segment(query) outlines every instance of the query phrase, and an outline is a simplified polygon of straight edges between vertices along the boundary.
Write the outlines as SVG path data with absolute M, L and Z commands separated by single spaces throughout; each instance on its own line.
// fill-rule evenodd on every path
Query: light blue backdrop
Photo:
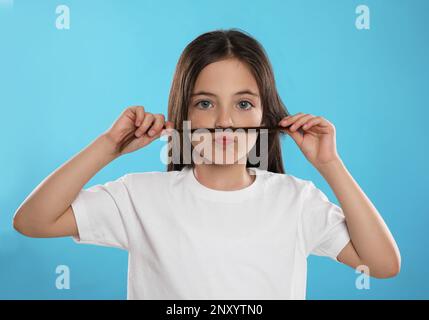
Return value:
M 400 246 L 403 262 L 401 275 L 389 280 L 371 279 L 369 291 L 355 288 L 356 273 L 352 269 L 326 258 L 310 257 L 307 299 L 372 299 L 429 298 L 428 235 L 429 218 L 428 199 L 428 145 L 429 1 L 384 0 L 278 1 L 128 1 L 118 0 L 66 1 L 0 0 L 0 100 L 1 116 L 0 253 L 0 299 L 126 298 L 127 253 L 117 249 L 75 244 L 70 238 L 54 239 L 31 239 L 18 234 L 12 227 L 12 217 L 17 207 L 43 179 L 108 128 L 127 105 L 143 104 L 151 112 L 166 113 L 169 90 L 176 62 L 185 45 L 200 34 L 213 29 L 236 27 L 249 32 L 263 44 L 273 64 L 279 91 L 291 113 L 303 112 L 324 116 L 336 125 L 338 150 L 349 170 L 382 214 Z M 159 140 L 146 148 L 117 160 L 98 173 L 86 186 L 109 181 L 128 172 L 166 170 L 159 160 L 159 151 L 164 143 Z M 325 181 L 305 159 L 291 139 L 285 138 L 283 152 L 288 173 L 314 181 L 332 201 L 338 203 Z M 71 273 L 71 290 L 59 290 L 55 288 L 56 265 L 69 265 Z M 61 4 L 70 6 L 71 30 L 57 30 L 55 8 Z M 357 30 L 355 7 L 360 4 L 368 5 L 371 15 L 370 30 Z

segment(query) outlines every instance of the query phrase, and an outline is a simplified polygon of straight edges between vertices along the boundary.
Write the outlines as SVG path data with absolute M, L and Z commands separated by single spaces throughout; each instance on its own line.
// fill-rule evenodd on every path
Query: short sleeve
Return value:
M 315 186 L 313 182 L 309 181 L 305 189 L 304 196 L 301 219 L 304 244 L 307 256 L 311 254 L 313 255 L 329 257 L 338 262 L 337 256 L 350 240 L 349 234 L 342 208 L 329 201 L 326 195 L 319 189 Z
M 130 213 L 131 207 L 126 185 L 124 181 L 125 175 L 116 180 L 108 182 L 104 184 L 98 184 L 86 189 L 81 190 L 71 205 L 74 213 L 79 235 L 76 237 L 72 237 L 76 243 L 91 244 L 120 248 L 128 251 L 128 246 L 127 225 L 129 225 Z

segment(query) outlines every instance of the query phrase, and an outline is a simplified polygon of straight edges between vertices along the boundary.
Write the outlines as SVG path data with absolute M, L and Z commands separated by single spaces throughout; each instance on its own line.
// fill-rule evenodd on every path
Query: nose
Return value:
M 215 127 L 224 129 L 226 128 L 233 127 L 233 122 L 230 115 L 229 111 L 225 110 L 221 110 L 218 115 L 216 120 Z

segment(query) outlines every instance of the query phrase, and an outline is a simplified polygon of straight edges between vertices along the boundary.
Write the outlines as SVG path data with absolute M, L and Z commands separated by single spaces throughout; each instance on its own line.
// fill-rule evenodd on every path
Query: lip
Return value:
M 234 139 L 230 137 L 225 136 L 221 136 L 214 139 L 216 143 L 222 145 L 228 145 L 234 142 Z

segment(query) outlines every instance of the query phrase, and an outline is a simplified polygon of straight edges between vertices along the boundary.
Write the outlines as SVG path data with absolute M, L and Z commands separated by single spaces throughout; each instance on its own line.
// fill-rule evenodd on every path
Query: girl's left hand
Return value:
M 311 163 L 317 168 L 318 168 L 332 161 L 340 159 L 336 149 L 336 142 L 335 129 L 334 125 L 322 117 L 309 114 L 300 113 L 283 118 L 279 123 L 279 125 L 284 127 L 291 125 L 290 127 L 284 129 L 292 138 L 296 143 L 307 159 Z M 297 130 L 302 127 L 302 133 Z

